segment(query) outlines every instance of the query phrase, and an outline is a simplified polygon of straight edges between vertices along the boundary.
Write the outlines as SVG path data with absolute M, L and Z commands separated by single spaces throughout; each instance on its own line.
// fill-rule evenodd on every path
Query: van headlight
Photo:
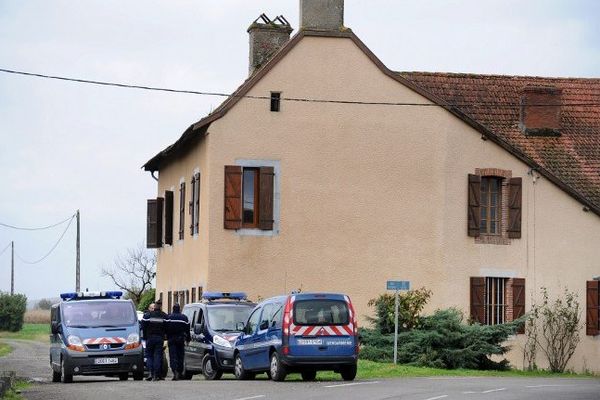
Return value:
M 135 333 L 130 333 L 132 334 L 129 334 L 125 348 L 126 350 L 133 349 L 134 349 L 140 346 L 140 339 L 139 335 Z
M 81 340 L 78 336 L 73 335 L 69 335 L 67 338 L 67 342 L 68 346 L 67 347 L 71 350 L 75 351 L 84 352 L 85 350 Z
M 213 343 L 216 345 L 223 347 L 231 348 L 232 347 L 230 342 L 222 337 L 218 335 L 214 335 L 213 338 Z

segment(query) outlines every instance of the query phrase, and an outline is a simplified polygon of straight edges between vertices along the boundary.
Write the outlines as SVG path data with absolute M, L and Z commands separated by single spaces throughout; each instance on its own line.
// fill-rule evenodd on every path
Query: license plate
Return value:
M 321 345 L 323 344 L 323 340 L 321 339 L 297 339 L 297 344 L 300 345 Z
M 94 359 L 94 364 L 99 365 L 113 364 L 117 364 L 118 362 L 118 358 L 98 358 Z

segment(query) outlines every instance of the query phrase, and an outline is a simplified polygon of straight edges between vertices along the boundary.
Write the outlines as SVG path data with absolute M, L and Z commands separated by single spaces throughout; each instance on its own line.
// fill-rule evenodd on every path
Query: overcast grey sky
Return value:
M 42 226 L 63 220 L 80 208 L 82 215 L 82 288 L 111 289 L 98 271 L 119 253 L 145 240 L 145 200 L 156 195 L 156 182 L 139 168 L 145 161 L 178 138 L 185 128 L 215 108 L 224 99 L 95 86 L 0 74 L 0 222 L 23 226 Z M 247 26 L 263 12 L 272 17 L 283 14 L 295 28 L 298 24 L 298 0 L 231 0 L 95 1 L 0 0 L 0 68 L 99 80 L 204 91 L 232 92 L 246 78 L 248 50 Z M 536 1 L 346 0 L 345 22 L 391 69 L 524 75 L 600 77 L 600 2 L 592 0 Z M 30 266 L 16 260 L 16 291 L 35 299 L 74 289 L 75 227 L 73 223 L 55 251 L 43 262 Z M 60 236 L 66 224 L 46 231 L 24 232 L 0 227 L 0 251 L 13 239 L 19 256 L 33 261 L 43 256 Z M 0 291 L 10 291 L 10 249 L 0 256 Z

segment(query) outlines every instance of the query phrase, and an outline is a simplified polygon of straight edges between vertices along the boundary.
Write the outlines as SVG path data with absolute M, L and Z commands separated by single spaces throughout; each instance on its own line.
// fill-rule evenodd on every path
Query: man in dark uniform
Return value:
M 175 304 L 172 309 L 172 313 L 168 315 L 167 334 L 170 363 L 173 374 L 173 380 L 179 380 L 183 372 L 184 350 L 184 346 L 187 341 L 188 344 L 191 338 L 189 321 L 186 315 L 182 314 L 179 304 Z
M 142 325 L 144 337 L 146 341 L 147 356 L 147 360 L 149 371 L 150 371 L 149 380 L 157 381 L 162 379 L 161 374 L 162 369 L 163 347 L 164 339 L 166 331 L 166 323 L 167 315 L 161 311 L 161 301 L 156 301 L 153 311 L 149 311 L 142 317 Z

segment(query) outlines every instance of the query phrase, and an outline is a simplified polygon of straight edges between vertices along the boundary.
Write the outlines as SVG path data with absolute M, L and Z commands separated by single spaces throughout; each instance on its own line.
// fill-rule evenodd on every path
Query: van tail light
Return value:
M 288 355 L 289 353 L 289 346 L 285 345 L 283 346 L 282 347 L 282 354 L 284 355 Z
M 290 332 L 291 318 L 292 300 L 290 295 L 287 300 L 284 307 L 284 310 L 282 326 L 283 333 L 285 336 L 289 336 Z
M 355 354 L 359 355 L 360 348 L 358 332 L 358 327 L 356 315 L 354 308 L 349 298 L 347 298 L 347 302 L 349 310 L 351 314 L 351 322 L 353 326 L 353 334 L 355 341 Z

